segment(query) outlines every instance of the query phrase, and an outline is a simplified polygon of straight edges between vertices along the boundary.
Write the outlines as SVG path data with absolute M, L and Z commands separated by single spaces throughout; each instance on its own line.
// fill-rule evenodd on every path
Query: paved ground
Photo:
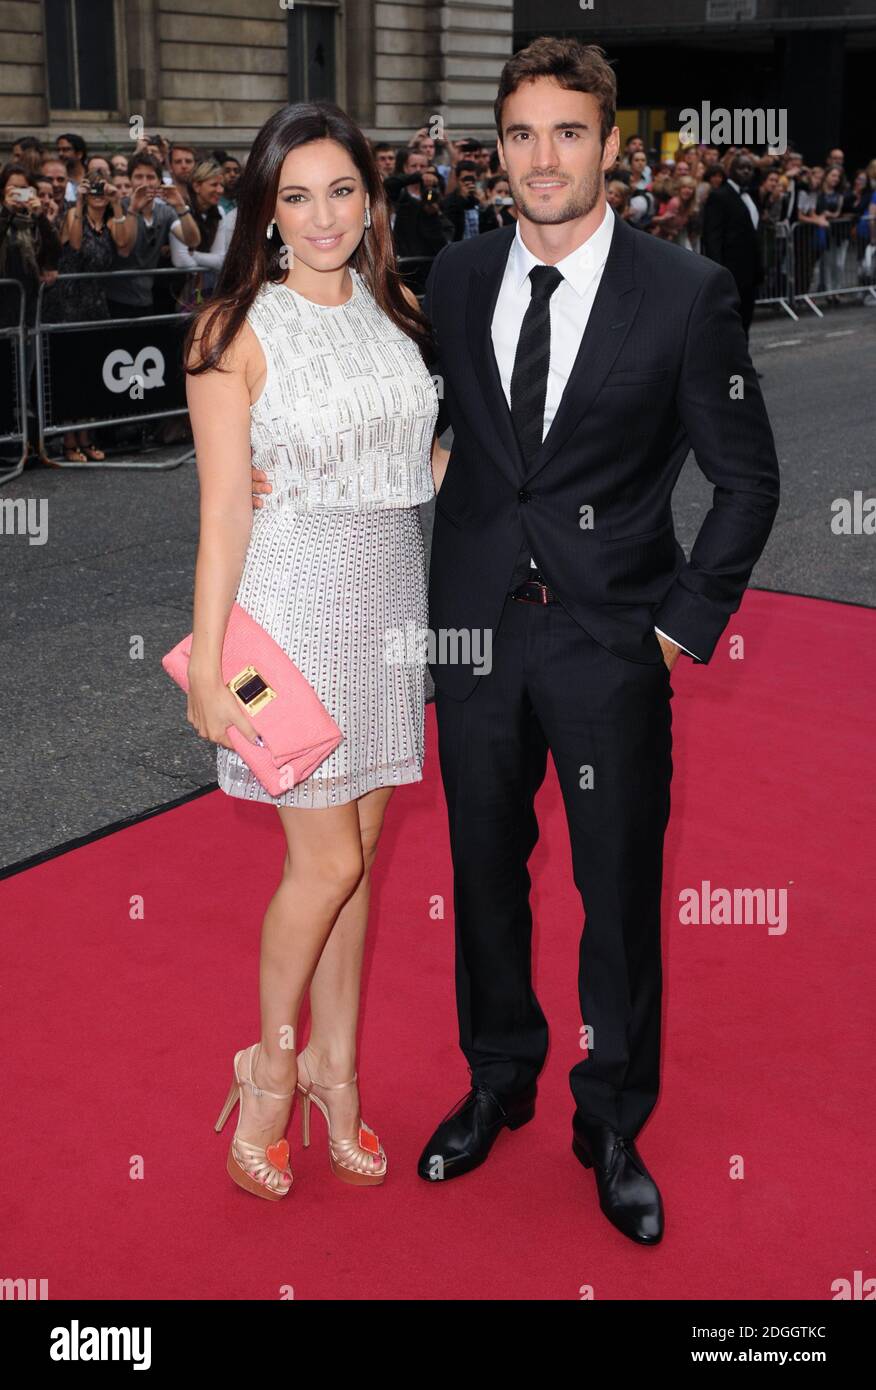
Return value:
M 4 808 L 0 841 L 0 870 L 215 783 L 215 747 L 200 741 L 185 721 L 182 696 L 160 669 L 160 656 L 190 629 L 192 580 L 197 540 L 197 481 L 194 463 L 166 472 L 31 469 L 0 490 L 0 502 L 10 498 L 46 499 L 47 543 L 33 546 L 20 534 L 0 535 L 0 573 L 4 596 L 0 633 L 0 690 L 4 707 Z M 876 606 L 876 537 L 832 535 L 831 501 L 873 491 L 876 309 L 845 305 L 794 323 L 779 311 L 755 322 L 751 343 L 777 440 L 783 479 L 783 502 L 772 535 L 751 582 L 757 586 Z M 711 498 L 711 487 L 689 459 L 674 498 L 678 537 L 688 549 Z M 427 539 L 431 536 L 431 506 L 422 509 Z

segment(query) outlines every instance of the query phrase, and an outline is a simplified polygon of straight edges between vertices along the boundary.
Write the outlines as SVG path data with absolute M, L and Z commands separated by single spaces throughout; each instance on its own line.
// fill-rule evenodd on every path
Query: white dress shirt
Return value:
M 615 214 L 607 203 L 603 220 L 589 238 L 555 266 L 564 278 L 549 299 L 550 327 L 550 354 L 542 437 L 546 436 L 554 418 L 582 340 L 608 255 L 615 224 Z M 510 388 L 515 356 L 523 320 L 531 299 L 530 269 L 545 264 L 525 246 L 518 221 L 496 304 L 491 327 L 492 342 L 504 394 L 510 410 Z M 661 635 L 674 642 L 673 638 L 655 628 Z M 530 566 L 538 568 L 533 557 Z

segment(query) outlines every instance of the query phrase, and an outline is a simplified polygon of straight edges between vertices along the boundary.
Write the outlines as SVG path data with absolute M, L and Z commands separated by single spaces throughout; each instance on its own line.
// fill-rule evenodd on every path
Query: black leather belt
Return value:
M 525 580 L 512 591 L 510 591 L 510 596 L 519 601 L 543 604 L 555 603 L 559 601 L 553 592 L 540 577 Z

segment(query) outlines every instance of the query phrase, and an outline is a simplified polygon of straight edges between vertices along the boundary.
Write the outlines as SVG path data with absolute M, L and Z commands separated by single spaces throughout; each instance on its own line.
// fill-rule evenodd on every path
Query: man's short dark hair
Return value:
M 56 147 L 59 140 L 64 140 L 69 143 L 80 158 L 84 159 L 87 150 L 87 146 L 83 137 L 77 133 L 67 132 L 58 136 L 56 140 Z
M 154 156 L 150 155 L 147 151 L 143 150 L 133 155 L 130 159 L 128 165 L 128 176 L 132 178 L 135 169 L 140 166 L 150 167 L 161 180 L 162 167 L 160 163 Z
M 505 99 L 526 82 L 542 77 L 552 77 L 563 88 L 592 94 L 597 99 L 600 110 L 600 134 L 603 145 L 615 123 L 617 86 L 615 74 L 602 49 L 595 45 L 584 45 L 572 38 L 557 38 L 542 36 L 509 58 L 502 70 L 494 110 L 497 131 L 502 139 L 502 110 Z
M 479 166 L 473 161 L 464 159 L 457 162 L 455 169 L 455 173 L 458 179 L 461 173 L 466 172 L 470 172 L 477 176 L 479 172 Z

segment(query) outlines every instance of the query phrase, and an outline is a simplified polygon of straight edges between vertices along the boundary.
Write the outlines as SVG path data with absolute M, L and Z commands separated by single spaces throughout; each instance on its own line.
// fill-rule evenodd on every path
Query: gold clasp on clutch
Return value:
M 253 665 L 246 667 L 227 683 L 229 689 L 241 702 L 250 714 L 255 714 L 276 697 L 276 691 L 266 684 Z

